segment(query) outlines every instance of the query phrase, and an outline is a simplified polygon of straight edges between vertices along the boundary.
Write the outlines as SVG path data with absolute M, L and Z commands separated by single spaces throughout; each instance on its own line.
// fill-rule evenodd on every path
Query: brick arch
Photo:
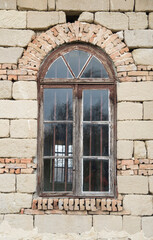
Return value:
M 40 66 L 44 60 L 47 55 L 54 49 L 66 43 L 77 42 L 82 42 L 89 43 L 96 46 L 100 47 L 104 51 L 105 51 L 110 58 L 114 64 L 116 68 L 117 76 L 120 81 L 132 81 L 128 75 L 128 71 L 138 70 L 134 62 L 132 55 L 129 50 L 125 43 L 121 41 L 121 40 L 117 34 L 113 34 L 110 30 L 100 25 L 77 22 L 74 23 L 68 23 L 55 26 L 43 33 L 38 36 L 31 42 L 29 44 L 26 51 L 24 52 L 23 56 L 19 61 L 19 69 L 26 69 L 28 75 L 33 75 L 37 76 Z

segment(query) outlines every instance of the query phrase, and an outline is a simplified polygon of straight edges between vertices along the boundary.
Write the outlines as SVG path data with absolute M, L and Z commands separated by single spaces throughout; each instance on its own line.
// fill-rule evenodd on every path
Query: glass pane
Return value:
M 103 65 L 97 58 L 93 56 L 89 63 L 85 69 L 82 75 L 81 74 L 81 78 L 108 78 L 108 75 Z
M 73 78 L 69 70 L 63 60 L 62 57 L 57 58 L 53 63 L 52 63 L 47 72 L 45 78 L 69 78 L 69 79 Z
M 106 160 L 84 160 L 83 163 L 83 191 L 109 191 L 109 175 L 108 161 Z
M 83 93 L 83 120 L 86 121 L 107 121 L 109 117 L 108 104 L 108 90 L 84 90 Z
M 73 129 L 72 124 L 60 124 L 54 123 L 56 124 L 50 124 L 46 123 L 45 125 L 44 123 L 44 156 L 72 156 L 72 150 L 73 152 L 72 144 L 73 146 L 72 139 L 72 133 Z
M 107 124 L 103 125 L 93 124 L 83 124 L 83 155 L 86 156 L 108 156 L 109 154 L 109 125 Z
M 57 159 L 45 159 L 44 162 L 44 191 L 72 191 L 72 182 L 73 164 L 73 160 L 71 159 L 55 158 Z
M 44 120 L 72 120 L 73 118 L 73 114 L 72 105 L 73 107 L 72 100 L 72 89 L 46 89 L 48 88 L 44 89 Z
M 66 60 L 70 66 L 72 70 L 76 77 L 78 77 L 78 76 L 80 72 L 90 55 L 89 53 L 79 50 L 74 50 L 70 52 L 65 54 L 64 56 Z

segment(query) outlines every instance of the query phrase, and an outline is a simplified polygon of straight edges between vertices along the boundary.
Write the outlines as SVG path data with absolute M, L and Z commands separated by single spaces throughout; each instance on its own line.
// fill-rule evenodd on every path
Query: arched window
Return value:
M 53 51 L 44 61 L 39 72 L 39 118 L 38 147 L 39 169 L 38 183 L 39 195 L 45 196 L 114 196 L 115 168 L 115 129 L 115 104 L 116 98 L 115 91 L 115 77 L 113 68 L 111 62 L 104 52 L 98 48 L 83 44 L 70 44 L 61 47 Z

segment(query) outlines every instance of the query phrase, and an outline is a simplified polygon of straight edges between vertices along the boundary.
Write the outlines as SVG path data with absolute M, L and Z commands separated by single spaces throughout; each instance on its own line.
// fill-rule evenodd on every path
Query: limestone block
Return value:
M 48 0 L 48 10 L 54 10 L 55 8 L 55 0 Z
M 123 206 L 126 212 L 127 211 L 131 212 L 131 215 L 137 215 L 135 216 L 140 215 L 140 216 L 147 215 L 152 215 L 152 196 L 146 195 L 125 195 L 123 202 Z
M 24 81 L 18 81 L 13 84 L 13 98 L 16 99 L 30 99 L 28 100 L 33 99 L 31 100 L 36 99 L 37 99 L 37 86 L 36 82 L 30 81 L 32 82 Z
M 149 159 L 153 159 L 153 141 L 146 141 L 147 152 L 148 156 Z
M 153 49 L 145 49 L 141 48 L 143 49 L 137 49 L 133 50 L 132 54 L 136 65 L 153 65 Z
M 117 177 L 118 185 L 118 193 L 127 194 L 147 194 L 148 192 L 148 177 L 144 176 L 119 176 Z
M 12 1 L 8 0 L 1 0 L 0 3 L 0 9 L 5 9 L 10 10 L 13 9 L 11 10 L 16 9 L 16 0 L 10 0 Z
M 127 13 L 128 18 L 129 16 L 129 29 L 144 29 L 148 27 L 148 21 L 147 14 L 145 13 L 141 13 L 129 12 L 130 13 Z
M 110 10 L 113 11 L 122 11 L 124 12 L 129 11 L 133 11 L 134 5 L 134 0 L 110 0 Z
M 104 26 L 112 30 L 116 31 L 128 29 L 128 18 L 125 14 L 121 13 L 109 12 L 98 12 L 96 13 L 95 14 L 95 23 L 100 24 L 103 26 Z
M 149 189 L 150 193 L 152 193 L 153 195 L 153 176 L 149 176 Z
M 147 47 L 153 47 L 153 30 L 126 30 L 125 33 L 124 38 L 125 36 L 125 42 L 129 48 Z
M 46 29 L 51 26 L 58 24 L 59 20 L 59 16 L 58 12 L 37 12 L 29 11 L 27 14 L 27 27 L 31 29 Z
M 9 139 L 3 138 L 5 139 L 0 139 L 0 153 L 1 157 L 19 157 L 23 158 L 25 157 L 29 158 L 37 156 L 36 155 L 36 139 Z
M 13 118 L 22 118 L 26 119 L 33 118 L 37 118 L 37 101 L 29 100 L 19 100 L 15 101 L 11 100 L 1 100 L 0 103 L 0 118 L 8 118 L 12 119 Z
M 12 82 L 11 81 L 7 81 L 3 80 L 4 81 L 0 81 L 0 99 L 10 99 L 12 96 Z
M 5 215 L 0 215 L 0 224 L 3 222 L 4 216 Z
M 85 11 L 93 11 L 91 12 L 100 11 L 108 11 L 109 9 L 109 0 L 100 0 L 94 1 L 96 0 L 90 0 L 90 4 L 88 1 L 84 0 L 79 0 L 75 1 L 69 0 L 60 0 L 56 1 L 56 8 L 57 10 L 70 11 L 80 11 L 78 12 Z
M 34 37 L 35 33 L 31 30 L 12 30 L 4 29 L 0 29 L 0 37 L 1 35 L 0 42 L 0 46 L 11 46 L 26 47 L 33 37 Z
M 89 12 L 84 12 L 80 14 L 78 21 L 83 22 L 85 22 L 92 23 L 94 18 L 94 14 Z
M 116 33 L 121 40 L 125 39 L 124 38 L 123 31 L 120 31 Z
M 36 191 L 36 175 L 34 174 L 20 174 L 22 175 L 17 175 L 17 191 L 19 192 L 32 193 Z
M 151 13 L 149 13 L 149 28 L 152 29 L 153 29 L 153 12 Z
M 144 234 L 145 237 L 150 238 L 152 239 L 153 235 L 153 217 L 142 217 L 142 230 Z
M 126 83 L 121 83 L 117 84 L 117 93 L 118 101 L 147 101 L 153 100 L 153 93 L 152 95 L 153 89 L 153 82 L 128 82 Z
M 131 159 L 133 154 L 133 141 L 128 141 L 124 140 L 122 141 L 118 141 L 117 144 L 117 158 L 120 159 Z
M 57 215 L 38 215 L 36 216 L 35 217 L 35 227 L 39 228 L 38 229 L 38 232 L 53 233 L 64 233 L 62 234 L 69 233 L 79 233 L 83 232 L 88 231 L 91 229 L 92 223 L 92 216 L 88 216 L 72 215 L 60 215 L 60 217 Z
M 140 158 L 146 158 L 146 152 L 145 143 L 142 141 L 135 141 L 134 144 L 134 158 L 137 158 L 135 159 Z
M 32 195 L 30 194 L 13 193 L 6 193 L 8 194 L 3 193 L 4 194 L 0 194 L 0 213 L 19 213 L 21 208 L 29 208 L 31 207 L 32 199 Z
M 142 104 L 140 103 L 124 102 L 122 102 L 117 104 L 117 119 L 120 120 L 127 120 L 142 119 Z
M 144 0 L 146 1 L 142 0 L 136 0 L 135 5 L 135 11 L 153 11 L 153 1 L 151 0 Z
M 0 192 L 15 192 L 15 175 L 11 174 L 0 174 Z
M 0 63 L 17 63 L 19 58 L 20 58 L 23 52 L 23 48 L 16 47 L 12 48 L 14 47 L 6 48 L 0 47 Z
M 133 140 L 138 140 L 153 139 L 153 121 L 119 121 L 118 123 L 117 130 L 118 128 L 117 133 L 118 139 Z
M 123 230 L 127 231 L 126 232 L 130 234 L 134 234 L 141 231 L 141 219 L 140 217 L 132 216 L 123 216 Z
M 147 120 L 153 119 L 153 101 L 147 101 L 149 102 L 145 102 L 143 103 L 144 109 L 144 119 L 149 119 Z
M 8 214 L 4 216 L 4 220 L 7 221 L 12 228 L 19 228 L 23 229 L 27 231 L 29 231 L 33 229 L 33 216 L 27 215 L 12 214 Z
M 59 11 L 58 14 L 59 20 L 59 24 L 66 23 L 66 16 L 65 12 L 61 11 Z
M 121 231 L 122 229 L 122 217 L 120 216 L 104 215 L 93 215 L 93 226 L 95 230 L 95 231 L 99 232 L 103 230 L 112 231 Z
M 11 138 L 36 138 L 37 136 L 37 120 L 26 120 L 22 119 L 20 120 L 13 120 L 11 121 L 10 130 L 10 134 Z
M 0 28 L 14 28 L 21 29 L 26 28 L 26 12 L 21 12 L 13 10 L 8 11 L 4 10 L 1 10 L 0 13 Z
M 17 5 L 19 10 L 47 10 L 47 0 L 25 0 L 27 1 L 23 0 L 17 0 Z
M 0 120 L 0 137 L 9 137 L 10 128 L 9 124 L 9 120 Z

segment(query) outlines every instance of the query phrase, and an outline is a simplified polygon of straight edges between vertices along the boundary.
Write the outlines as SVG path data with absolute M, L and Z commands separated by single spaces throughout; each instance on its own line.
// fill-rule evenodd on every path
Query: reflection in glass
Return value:
M 72 108 L 72 89 L 51 89 L 48 88 L 44 89 L 44 120 L 71 120 L 73 119 Z
M 69 70 L 63 60 L 62 57 L 57 58 L 53 63 L 52 63 L 47 72 L 45 78 L 69 78 L 69 79 L 73 78 Z
M 108 75 L 103 65 L 97 58 L 93 56 L 90 61 L 86 68 L 85 69 L 81 76 L 81 78 L 108 78 Z
M 87 159 L 89 160 L 83 160 L 83 191 L 109 191 L 109 181 L 108 168 L 109 170 L 108 161 L 106 160 L 91 160 Z
M 64 56 L 71 68 L 76 77 L 78 77 L 78 76 L 80 72 L 90 55 L 88 52 L 86 52 L 79 50 L 73 50 L 69 52 L 64 55 Z
M 109 128 L 108 124 L 101 125 L 95 124 L 83 124 L 83 155 L 86 156 L 107 156 L 109 155 L 108 151 L 109 147 Z
M 71 156 L 72 154 L 72 135 L 73 129 L 72 124 L 60 124 L 56 123 L 52 124 L 47 123 L 45 124 L 44 125 L 44 156 Z
M 84 90 L 83 93 L 83 120 L 86 121 L 107 121 L 109 117 L 108 108 L 108 90 Z

